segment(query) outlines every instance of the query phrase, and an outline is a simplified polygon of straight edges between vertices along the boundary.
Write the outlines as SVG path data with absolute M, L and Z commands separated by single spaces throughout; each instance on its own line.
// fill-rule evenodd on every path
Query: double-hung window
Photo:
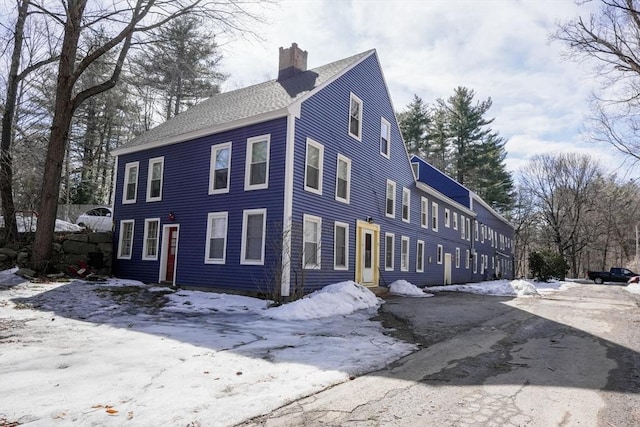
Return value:
M 417 242 L 416 253 L 416 272 L 424 272 L 424 241 L 422 240 L 418 240 Z
M 463 216 L 461 216 L 462 225 L 461 228 L 461 239 L 464 240 L 466 239 L 466 234 L 465 221 L 465 217 Z
M 362 108 L 363 104 L 361 99 L 356 96 L 355 94 L 351 93 L 350 96 L 349 123 L 349 135 L 360 141 L 362 136 Z
M 405 236 L 401 236 L 401 271 L 408 271 L 409 269 L 409 237 Z
M 458 230 L 458 214 L 457 212 L 453 212 L 453 228 L 454 230 Z
M 394 246 L 395 238 L 394 234 L 390 233 L 385 233 L 385 271 L 394 271 Z
M 381 118 L 380 144 L 380 153 L 384 156 L 388 158 L 390 157 L 390 130 L 391 128 L 389 123 L 385 118 Z
M 164 157 L 149 159 L 149 164 L 147 186 L 147 194 L 146 201 L 149 202 L 160 201 L 162 197 L 163 168 L 164 164 Z
M 268 188 L 269 162 L 270 140 L 270 135 L 266 135 L 250 138 L 247 141 L 246 163 L 245 170 L 245 190 L 252 190 Z
M 386 216 L 389 217 L 394 218 L 395 216 L 396 184 L 395 181 L 387 180 L 386 189 L 386 210 L 385 208 Z
M 308 215 L 304 215 L 303 244 L 303 268 L 308 269 L 320 269 L 321 265 L 321 231 L 322 221 L 320 217 Z
M 455 264 L 456 268 L 460 268 L 460 248 L 456 248 L 455 253 Z
M 306 146 L 305 177 L 304 187 L 306 191 L 309 191 L 318 194 L 322 194 L 323 162 L 324 146 L 308 138 Z
M 471 225 L 470 218 L 466 218 L 466 223 L 465 221 L 466 227 L 466 240 L 469 241 L 471 240 Z
M 434 231 L 438 231 L 438 205 L 436 202 L 432 202 L 432 206 L 431 208 L 432 212 L 431 217 L 432 223 L 432 227 L 431 227 Z
M 118 259 L 131 259 L 132 255 L 132 250 L 134 231 L 134 220 L 122 220 L 120 223 L 119 244 L 118 247 Z
M 424 197 L 421 197 L 421 227 L 423 228 L 427 228 L 429 227 L 428 220 L 428 199 Z
M 444 211 L 444 224 L 446 228 L 449 228 L 450 226 L 450 210 L 447 208 L 445 208 Z
M 206 233 L 207 239 L 205 251 L 205 258 L 204 262 L 207 264 L 224 264 L 226 257 L 226 247 L 228 223 L 228 212 L 217 212 L 208 214 L 207 235 Z
M 337 165 L 336 180 L 336 190 L 335 199 L 349 204 L 350 196 L 351 168 L 351 160 L 343 155 L 338 155 Z
M 334 235 L 334 270 L 348 270 L 348 241 L 349 225 L 345 223 L 335 222 Z
M 125 173 L 123 191 L 122 204 L 128 204 L 135 203 L 137 196 L 137 186 L 139 166 L 139 162 L 134 162 L 125 164 Z
M 403 188 L 402 201 L 402 221 L 406 222 L 410 222 L 410 201 L 411 193 L 409 189 L 405 188 Z
M 232 147 L 232 142 L 214 145 L 211 148 L 210 170 L 209 183 L 209 194 L 229 193 L 229 190 L 231 157 Z
M 241 264 L 249 264 L 264 265 L 265 242 L 266 220 L 266 209 L 251 209 L 243 211 L 243 225 L 241 249 Z
M 143 253 L 142 260 L 158 260 L 159 227 L 160 223 L 160 218 L 156 218 L 152 219 L 145 219 L 145 224 L 143 246 Z

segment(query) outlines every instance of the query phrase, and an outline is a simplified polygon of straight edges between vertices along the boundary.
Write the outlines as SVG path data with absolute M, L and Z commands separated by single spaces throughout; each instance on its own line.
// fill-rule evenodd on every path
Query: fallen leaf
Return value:
M 111 415 L 114 415 L 118 413 L 118 411 L 112 408 L 108 408 L 107 410 L 106 408 L 106 412 Z

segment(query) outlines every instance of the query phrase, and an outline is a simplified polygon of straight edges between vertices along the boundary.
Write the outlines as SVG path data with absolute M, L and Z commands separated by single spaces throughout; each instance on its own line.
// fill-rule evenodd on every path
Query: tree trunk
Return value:
M 87 0 L 71 0 L 68 5 L 64 36 L 59 64 L 54 115 L 50 135 L 42 184 L 38 223 L 31 260 L 31 267 L 37 271 L 45 271 L 52 257 L 52 247 L 62 170 L 71 122 L 74 110 L 73 105 L 73 88 L 77 78 L 74 73 L 77 48 L 82 26 L 82 18 Z
M 8 243 L 17 240 L 17 225 L 15 219 L 15 207 L 13 197 L 13 168 L 11 151 L 13 132 L 13 126 L 19 81 L 18 74 L 23 42 L 25 22 L 29 6 L 31 0 L 24 0 L 19 4 L 18 17 L 15 28 L 14 39 L 14 46 L 11 60 L 4 113 L 2 117 L 2 130 L 0 138 L 0 198 L 2 202 L 2 211 L 5 223 L 6 234 L 5 239 Z

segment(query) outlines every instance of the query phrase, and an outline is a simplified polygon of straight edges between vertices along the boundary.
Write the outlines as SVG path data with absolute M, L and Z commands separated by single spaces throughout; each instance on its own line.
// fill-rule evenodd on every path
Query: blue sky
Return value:
M 536 154 L 554 152 L 572 152 L 589 153 L 601 161 L 606 169 L 613 171 L 624 160 L 608 145 L 597 145 L 586 141 L 582 134 L 590 94 L 597 84 L 588 65 L 566 61 L 562 57 L 563 45 L 549 42 L 549 36 L 558 23 L 596 10 L 598 2 L 590 2 L 580 5 L 571 0 L 508 1 L 504 0 L 450 1 L 430 0 L 282 0 L 261 11 L 269 23 L 255 28 L 263 41 L 248 38 L 224 42 L 224 69 L 231 75 L 222 90 L 230 90 L 275 78 L 277 72 L 278 48 L 295 42 L 308 53 L 308 64 L 311 68 L 373 48 L 377 50 L 396 110 L 403 110 L 415 93 L 428 103 L 451 96 L 455 87 L 464 86 L 475 90 L 477 100 L 492 98 L 494 104 L 487 116 L 496 118 L 491 127 L 507 139 L 507 167 L 514 172 Z M 629 171 L 625 167 L 616 171 L 622 176 Z

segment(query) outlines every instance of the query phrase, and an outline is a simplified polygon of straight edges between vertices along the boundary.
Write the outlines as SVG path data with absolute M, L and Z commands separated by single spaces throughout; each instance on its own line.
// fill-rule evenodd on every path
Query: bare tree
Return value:
M 20 85 L 29 74 L 50 63 L 57 59 L 55 55 L 48 54 L 42 59 L 38 60 L 36 54 L 27 46 L 28 61 L 27 66 L 21 69 L 25 40 L 26 22 L 29 15 L 30 0 L 22 0 L 17 2 L 17 17 L 13 28 L 12 41 L 12 50 L 6 89 L 4 108 L 2 116 L 0 142 L 0 198 L 2 202 L 2 211 L 5 223 L 6 241 L 14 241 L 17 236 L 17 227 L 15 219 L 15 206 L 13 194 L 13 172 L 12 143 L 14 135 L 14 125 L 16 113 L 16 108 L 19 103 L 19 97 Z
M 138 0 L 134 2 L 90 3 L 86 0 L 67 0 L 57 9 L 49 8 L 50 2 L 33 5 L 48 18 L 59 23 L 63 29 L 63 38 L 58 65 L 53 117 L 42 184 L 38 224 L 31 261 L 32 267 L 37 270 L 43 270 L 51 257 L 53 237 L 63 164 L 73 115 L 77 108 L 87 99 L 113 88 L 119 80 L 125 60 L 133 44 L 137 42 L 142 42 L 145 34 L 170 22 L 178 17 L 190 14 L 203 17 L 210 23 L 228 31 L 247 30 L 246 19 L 257 19 L 246 10 L 247 2 L 237 1 L 189 0 Z M 80 90 L 75 86 L 79 79 L 91 65 L 110 51 L 118 52 L 110 74 L 104 81 Z M 101 42 L 82 49 L 81 38 L 97 32 L 102 32 Z
M 600 0 L 601 6 L 599 13 L 590 15 L 588 19 L 578 18 L 559 25 L 552 38 L 567 45 L 567 57 L 590 64 L 603 83 L 602 89 L 594 97 L 590 136 L 593 140 L 607 142 L 626 155 L 634 163 L 640 159 L 640 4 L 634 0 Z
M 531 198 L 531 202 L 536 206 L 543 226 L 547 228 L 549 236 L 548 241 L 560 255 L 564 256 L 568 260 L 574 277 L 578 272 L 578 254 L 589 244 L 589 238 L 584 232 L 584 221 L 587 214 L 593 207 L 593 203 L 596 197 L 595 184 L 602 175 L 601 169 L 597 162 L 587 155 L 569 154 L 535 156 L 521 174 L 521 186 Z

